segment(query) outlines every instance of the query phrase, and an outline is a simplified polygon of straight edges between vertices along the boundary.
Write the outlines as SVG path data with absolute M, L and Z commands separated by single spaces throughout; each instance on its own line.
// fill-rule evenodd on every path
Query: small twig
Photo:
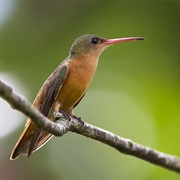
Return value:
M 54 122 L 45 117 L 26 100 L 20 97 L 13 92 L 11 87 L 6 85 L 0 81 L 0 96 L 4 99 L 15 109 L 30 117 L 37 126 L 57 136 L 61 136 L 69 131 L 78 133 L 78 134 L 97 140 L 110 146 L 116 149 L 120 152 L 126 154 L 142 159 L 146 161 L 178 173 L 180 173 L 180 158 L 167 154 L 158 151 L 142 145 L 136 143 L 128 139 L 123 138 L 119 136 L 105 130 L 82 121 L 72 118 L 70 120 L 65 118 L 61 113 L 56 113 L 55 116 L 58 121 Z
M 110 132 L 100 128 L 87 123 L 83 123 L 85 124 L 80 128 L 75 128 L 78 126 L 76 126 L 71 129 L 70 127 L 70 131 L 72 131 L 84 136 L 97 140 L 110 146 L 114 148 L 120 152 L 124 154 L 127 154 L 144 160 L 153 164 L 158 165 L 162 167 L 178 173 L 180 173 L 180 158 L 167 154 L 164 153 L 136 143 L 129 139 L 126 139 Z

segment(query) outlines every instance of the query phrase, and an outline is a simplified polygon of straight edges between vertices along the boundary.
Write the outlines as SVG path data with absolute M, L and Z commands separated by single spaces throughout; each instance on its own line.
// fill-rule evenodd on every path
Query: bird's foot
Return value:
M 75 119 L 76 119 L 83 125 L 84 125 L 84 121 L 80 118 L 82 117 L 78 117 L 75 115 L 71 116 Z
M 62 118 L 64 117 L 66 119 L 70 121 L 71 120 L 70 115 L 69 115 L 65 112 L 61 110 L 59 110 L 59 112 L 54 113 L 54 117 L 55 121 L 57 121 Z

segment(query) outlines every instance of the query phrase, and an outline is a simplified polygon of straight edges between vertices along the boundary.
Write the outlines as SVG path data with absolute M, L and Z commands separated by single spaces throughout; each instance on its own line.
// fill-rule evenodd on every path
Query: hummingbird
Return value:
M 55 121 L 53 113 L 61 111 L 74 118 L 79 118 L 73 114 L 73 110 L 83 98 L 92 80 L 96 70 L 98 63 L 99 57 L 104 50 L 111 45 L 116 44 L 122 42 L 140 40 L 144 40 L 144 37 L 133 37 L 123 38 L 109 39 L 103 38 L 97 35 L 91 34 L 87 34 L 89 35 L 84 35 L 77 38 L 72 45 L 70 50 L 69 55 L 54 71 L 48 78 L 44 83 L 40 89 L 32 105 L 36 108 L 45 116 L 51 121 Z M 21 155 L 26 155 L 29 157 L 31 153 L 37 150 L 43 146 L 53 135 L 44 130 L 37 127 L 29 117 L 26 122 L 25 127 L 22 133 L 12 151 L 10 158 L 10 160 L 14 160 Z

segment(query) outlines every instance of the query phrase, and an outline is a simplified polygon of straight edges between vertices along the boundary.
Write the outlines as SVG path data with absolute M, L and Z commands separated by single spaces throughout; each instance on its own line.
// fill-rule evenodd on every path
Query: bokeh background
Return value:
M 180 35 L 180 0 L 174 0 L 83 0 L 11 0 L 1 0 L 0 29 L 0 57 L 1 65 L 0 74 L 3 81 L 10 85 L 20 94 L 32 102 L 41 85 L 62 60 L 63 61 L 67 56 L 71 45 L 75 38 L 81 35 L 92 33 L 108 38 L 135 36 L 147 37 L 147 41 L 141 41 L 118 44 L 111 47 L 104 52 L 100 58 L 98 69 L 94 79 L 85 97 L 75 110 L 76 115 L 81 117 L 88 122 L 145 145 L 164 152 L 180 156 L 180 145 L 179 141 L 180 133 Z M 22 157 L 15 161 L 9 161 L 11 151 L 23 129 L 26 118 L 20 113 L 11 109 L 9 105 L 1 100 L 0 107 L 0 180 L 23 179 L 61 179 L 65 180 L 72 179 L 180 179 L 177 174 L 166 170 L 130 156 L 124 155 L 105 145 L 90 139 L 71 133 L 67 134 L 61 138 L 55 137 L 42 148 L 32 155 L 30 159 Z

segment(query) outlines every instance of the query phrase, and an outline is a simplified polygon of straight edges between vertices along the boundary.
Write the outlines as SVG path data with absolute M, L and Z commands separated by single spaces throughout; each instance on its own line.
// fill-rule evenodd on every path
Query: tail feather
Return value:
M 37 127 L 35 128 L 37 129 L 35 129 L 33 134 L 31 140 L 28 152 L 28 156 L 29 158 L 31 154 L 36 146 L 36 145 L 38 142 L 40 137 L 43 130 Z
M 11 153 L 10 160 L 15 160 L 17 158 L 21 155 L 28 155 L 28 158 L 32 152 L 34 152 L 40 148 L 47 142 L 48 142 L 53 135 L 45 131 L 38 128 L 34 128 L 35 125 L 31 122 L 24 130 Z M 37 129 L 37 133 L 35 129 L 35 131 L 31 131 L 32 128 Z M 37 137 L 37 141 L 36 139 Z M 32 133 L 29 133 L 30 132 Z

